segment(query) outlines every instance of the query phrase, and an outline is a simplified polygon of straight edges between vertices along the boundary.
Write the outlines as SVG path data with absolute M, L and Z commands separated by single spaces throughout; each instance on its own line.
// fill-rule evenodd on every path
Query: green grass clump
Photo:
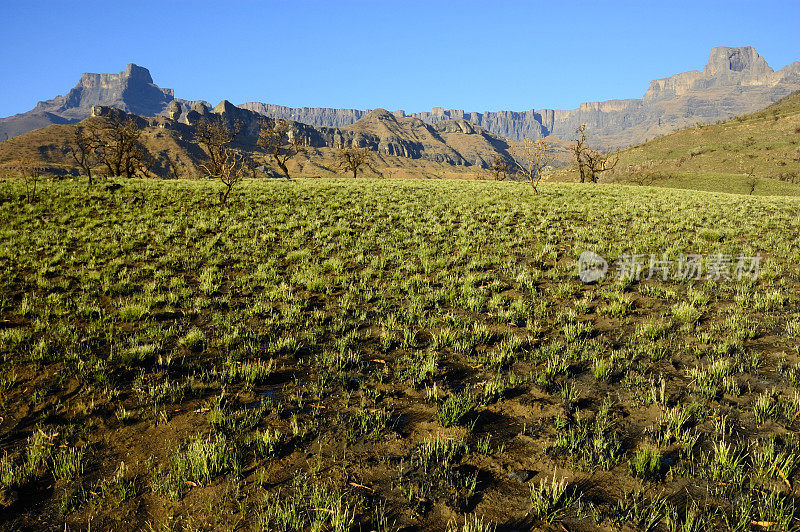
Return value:
M 72 478 L 82 473 L 84 453 L 83 449 L 70 447 L 58 452 L 53 458 L 53 474 L 56 479 L 65 479 Z
M 577 504 L 579 497 L 575 495 L 574 490 L 570 489 L 566 479 L 557 479 L 555 471 L 551 479 L 541 479 L 538 485 L 531 485 L 530 492 L 530 498 L 532 506 L 532 514 L 537 518 L 546 523 L 551 523 L 564 515 Z
M 456 393 L 448 397 L 440 406 L 437 412 L 437 419 L 443 427 L 449 427 L 461 424 L 475 411 L 478 401 L 474 392 L 470 388 L 458 393 Z
M 262 431 L 259 430 L 247 435 L 247 442 L 254 447 L 258 457 L 265 458 L 276 455 L 279 451 L 283 438 L 282 433 L 274 429 L 268 429 Z
M 222 380 L 228 383 L 233 383 L 244 382 L 251 385 L 260 384 L 266 381 L 273 372 L 275 367 L 275 362 L 273 358 L 268 360 L 258 360 L 243 362 L 228 361 L 223 371 Z
M 200 351 L 205 344 L 206 340 L 205 334 L 201 330 L 194 328 L 181 337 L 178 343 L 191 351 Z
M 661 469 L 661 464 L 662 456 L 656 447 L 646 446 L 637 450 L 630 462 L 631 471 L 635 475 L 641 478 L 647 479 L 656 477 Z
M 573 461 L 579 461 L 590 467 L 600 467 L 608 470 L 615 465 L 620 458 L 621 450 L 621 444 L 610 415 L 610 407 L 609 403 L 604 403 L 595 415 L 593 421 L 582 418 L 579 411 L 574 417 L 568 418 L 559 415 L 555 421 L 556 434 L 555 439 L 549 450 L 554 456 L 566 458 Z
M 223 474 L 238 474 L 241 468 L 241 461 L 238 450 L 234 444 L 221 435 L 210 435 L 191 438 L 173 455 L 172 464 L 165 470 L 157 471 L 154 478 L 154 490 L 173 499 L 179 499 L 188 487 L 208 485 L 216 476 Z

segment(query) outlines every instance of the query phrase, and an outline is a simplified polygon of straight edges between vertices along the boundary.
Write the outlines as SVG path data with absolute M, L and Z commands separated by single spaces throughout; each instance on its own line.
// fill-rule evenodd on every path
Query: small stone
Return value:
M 532 472 L 528 470 L 521 469 L 509 470 L 508 477 L 521 483 L 527 482 L 532 476 Z

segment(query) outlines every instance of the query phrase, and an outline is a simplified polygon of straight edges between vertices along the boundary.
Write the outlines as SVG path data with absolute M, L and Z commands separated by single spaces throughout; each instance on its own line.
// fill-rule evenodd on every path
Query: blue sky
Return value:
M 0 0 L 0 17 L 4 29 L 0 34 L 0 117 L 31 109 L 38 101 L 66 93 L 84 72 L 120 72 L 130 61 L 149 68 L 157 85 L 174 89 L 178 98 L 233 102 L 260 101 L 290 106 L 403 109 L 409 112 L 428 110 L 434 106 L 474 111 L 541 108 L 572 109 L 584 101 L 641 97 L 651 79 L 704 67 L 711 46 L 753 45 L 775 70 L 800 58 L 800 1 L 624 2 L 423 1 L 354 1 L 186 2 L 163 0 L 159 2 Z

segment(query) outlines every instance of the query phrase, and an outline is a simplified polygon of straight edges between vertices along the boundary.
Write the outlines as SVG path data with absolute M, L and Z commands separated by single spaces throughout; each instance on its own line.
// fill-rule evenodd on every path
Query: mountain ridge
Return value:
M 714 122 L 761 109 L 800 89 L 800 62 L 796 61 L 775 72 L 752 46 L 712 48 L 707 64 L 702 71 L 694 70 L 651 81 L 641 99 L 615 99 L 603 101 L 584 102 L 573 110 L 539 109 L 508 111 L 467 112 L 463 110 L 435 107 L 428 111 L 407 114 L 429 123 L 435 123 L 442 120 L 465 119 L 495 134 L 515 140 L 528 137 L 554 136 L 563 139 L 571 139 L 577 127 L 585 122 L 593 144 L 605 147 L 621 147 L 633 144 L 700 122 Z M 359 119 L 364 111 L 349 109 L 311 108 L 293 108 L 248 101 L 240 106 L 274 117 L 288 118 L 313 125 L 341 124 L 352 118 Z
M 398 117 L 411 117 L 432 125 L 449 120 L 468 121 L 495 135 L 515 140 L 548 136 L 567 140 L 572 138 L 577 127 L 586 122 L 591 144 L 599 147 L 614 148 L 633 145 L 699 122 L 714 122 L 763 108 L 800 89 L 800 62 L 791 63 L 777 72 L 750 46 L 712 48 L 703 71 L 694 70 L 651 81 L 641 99 L 620 99 L 581 103 L 578 108 L 570 110 L 542 109 L 536 110 L 471 112 L 435 107 L 428 111 L 407 114 L 401 110 L 391 113 Z M 31 111 L 0 119 L 0 141 L 51 124 L 74 123 L 90 116 L 92 105 L 105 105 L 143 116 L 169 116 L 169 106 L 179 106 L 183 120 L 196 102 L 175 98 L 174 90 L 157 87 L 147 69 L 131 63 L 119 74 L 83 74 L 77 85 L 65 95 L 39 102 Z M 281 118 L 318 127 L 346 127 L 365 117 L 370 110 L 322 108 L 293 108 L 259 102 L 246 102 L 237 107 L 274 118 Z

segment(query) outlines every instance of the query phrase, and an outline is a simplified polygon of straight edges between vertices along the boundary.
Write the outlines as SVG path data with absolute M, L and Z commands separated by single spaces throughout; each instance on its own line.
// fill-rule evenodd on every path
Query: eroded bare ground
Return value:
M 37 201 L 20 200 L 25 188 L 12 180 L 0 184 L 2 287 L 0 321 L 0 523 L 7 529 L 81 529 L 446 530 L 789 530 L 797 527 L 796 476 L 800 463 L 798 371 L 798 201 L 610 186 L 546 185 L 537 197 L 522 183 L 362 180 L 303 180 L 291 182 L 248 182 L 221 208 L 212 183 L 126 181 L 118 192 L 71 182 L 46 183 Z M 613 271 L 598 284 L 583 284 L 576 276 L 576 257 L 586 248 L 613 259 L 624 253 L 764 255 L 759 280 L 615 280 Z

